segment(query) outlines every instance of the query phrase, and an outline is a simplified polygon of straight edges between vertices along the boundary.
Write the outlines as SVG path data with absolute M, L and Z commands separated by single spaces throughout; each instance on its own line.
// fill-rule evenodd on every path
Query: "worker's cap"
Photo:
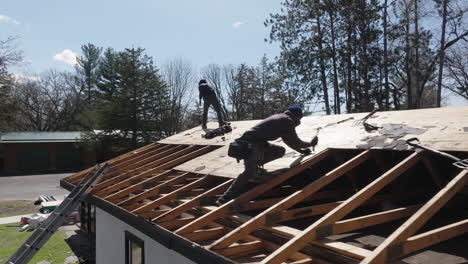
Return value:
M 203 79 L 199 81 L 199 85 L 204 84 L 208 83 L 207 82 L 207 81 Z
M 287 110 L 292 113 L 295 117 L 299 118 L 299 119 L 303 117 L 303 111 L 301 107 L 297 106 L 289 106 Z

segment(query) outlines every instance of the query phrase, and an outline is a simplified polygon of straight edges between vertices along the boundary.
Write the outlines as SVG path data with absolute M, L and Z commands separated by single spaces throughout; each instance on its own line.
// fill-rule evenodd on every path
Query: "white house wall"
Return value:
M 125 231 L 127 231 L 144 241 L 145 263 L 150 264 L 154 263 L 159 264 L 189 264 L 196 263 L 176 252 L 165 247 L 119 219 L 96 207 L 96 264 L 125 264 Z

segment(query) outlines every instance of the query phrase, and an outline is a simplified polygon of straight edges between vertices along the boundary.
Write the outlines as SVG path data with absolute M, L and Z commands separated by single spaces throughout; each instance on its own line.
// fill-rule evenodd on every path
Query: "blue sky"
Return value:
M 269 29 L 265 28 L 263 23 L 270 13 L 279 11 L 281 1 L 267 0 L 238 0 L 234 1 L 220 0 L 178 0 L 152 1 L 148 0 L 120 1 L 100 0 L 96 1 L 84 0 L 74 1 L 52 0 L 37 1 L 15 0 L 3 0 L 0 12 L 0 38 L 4 39 L 11 35 L 19 37 L 18 46 L 24 53 L 27 65 L 14 70 L 19 72 L 39 73 L 51 68 L 71 70 L 72 55 L 80 52 L 80 45 L 90 42 L 101 47 L 111 47 L 118 50 L 128 47 L 144 47 L 153 58 L 158 66 L 172 58 L 183 57 L 199 68 L 211 63 L 224 64 L 245 62 L 252 65 L 256 65 L 264 54 L 272 58 L 280 52 L 277 45 L 264 42 L 264 38 L 268 37 Z
M 18 48 L 23 50 L 26 62 L 23 66 L 12 69 L 17 74 L 29 74 L 40 73 L 49 69 L 72 70 L 74 54 L 79 54 L 81 45 L 89 42 L 102 47 L 110 47 L 119 50 L 129 47 L 144 47 L 148 55 L 152 56 L 158 66 L 173 58 L 181 57 L 189 61 L 198 69 L 211 63 L 222 64 L 237 64 L 245 62 L 251 65 L 257 65 L 264 53 L 271 59 L 281 52 L 276 43 L 271 44 L 263 40 L 269 36 L 269 29 L 262 24 L 270 13 L 277 13 L 281 6 L 281 0 L 140 0 L 128 1 L 118 0 L 81 0 L 75 1 L 53 0 L 2 0 L 0 12 L 0 40 L 10 36 L 18 36 Z M 459 97 L 449 96 L 448 105 L 468 105 L 468 101 Z

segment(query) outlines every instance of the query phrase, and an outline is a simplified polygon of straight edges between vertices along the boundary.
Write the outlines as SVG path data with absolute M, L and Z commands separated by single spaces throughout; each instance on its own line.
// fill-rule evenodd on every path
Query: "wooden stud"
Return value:
M 127 205 L 139 202 L 149 197 L 154 196 L 160 193 L 161 189 L 174 184 L 177 183 L 184 181 L 186 177 L 191 173 L 187 172 L 183 174 L 165 182 L 151 188 L 145 191 L 122 202 L 118 204 L 119 206 L 123 205 Z
M 310 258 L 306 258 L 306 259 L 299 260 L 289 263 L 292 264 L 312 264 L 319 263 L 321 262 L 314 261 L 314 260 Z
M 161 164 L 163 164 L 180 156 L 195 150 L 199 148 L 196 146 L 190 146 L 183 149 L 170 154 L 164 152 L 164 155 L 161 156 L 157 155 L 161 158 L 154 161 L 127 172 L 123 174 L 119 175 L 99 184 L 96 193 L 99 194 L 105 190 L 113 186 L 114 189 L 120 186 L 128 186 L 131 184 L 130 179 L 138 179 L 156 171 L 158 171 L 153 168 L 159 168 Z M 107 191 L 106 194 L 110 192 L 111 191 Z M 173 149 L 167 150 L 169 151 Z
M 98 195 L 107 195 L 124 187 L 134 184 L 135 180 L 138 180 L 152 173 L 160 172 L 160 171 L 171 168 L 193 158 L 204 154 L 212 150 L 211 146 L 207 146 L 198 149 L 185 155 L 186 151 L 182 149 L 183 153 L 179 152 L 173 153 L 175 154 L 179 153 L 181 156 L 177 158 L 171 155 L 167 156 L 165 159 L 166 162 L 158 166 L 141 173 L 128 179 L 110 186 L 105 189 L 101 190 L 96 193 Z M 168 162 L 166 159 L 170 159 Z M 171 158 L 167 157 L 171 156 Z
M 190 240 L 194 242 L 198 242 L 206 240 L 210 240 L 220 236 L 225 233 L 227 232 L 227 228 L 220 226 L 221 227 L 210 228 L 208 229 L 198 230 L 192 233 L 186 235 L 185 238 Z
M 402 256 L 407 255 L 419 250 L 433 245 L 463 234 L 468 233 L 468 219 L 466 219 L 461 221 L 445 226 L 416 235 L 409 238 L 403 243 L 403 251 Z
M 315 222 L 303 231 L 300 234 L 289 241 L 276 251 L 263 260 L 262 263 L 280 263 L 286 259 L 293 252 L 299 251 L 306 244 L 310 241 L 324 238 L 329 235 L 333 234 L 332 224 L 341 219 L 385 186 L 417 163 L 421 157 L 421 153 L 415 152 L 371 183 L 354 195 L 345 202 Z
M 266 240 L 263 240 L 263 246 L 268 250 L 266 251 L 272 252 L 279 248 L 279 245 L 276 244 Z M 304 254 L 299 252 L 295 252 L 290 258 L 295 261 L 305 260 L 306 259 L 310 259 L 310 256 Z M 328 264 L 327 262 L 326 264 Z
M 160 173 L 137 184 L 131 186 L 118 192 L 112 194 L 105 197 L 105 200 L 112 200 L 123 197 L 127 196 L 131 193 L 136 191 L 141 190 L 148 184 L 154 183 L 158 181 L 160 181 L 167 178 L 168 176 L 173 175 L 177 172 L 176 171 L 170 170 L 162 173 Z
M 401 257 L 402 253 L 401 250 L 392 250 L 390 247 L 405 240 L 416 233 L 422 226 L 464 186 L 468 179 L 468 170 L 462 170 L 459 174 L 452 179 L 449 183 L 434 196 L 422 207 L 375 249 L 372 254 L 365 259 L 362 263 L 368 264 L 375 263 L 381 263 L 387 260 Z
M 302 189 L 297 191 L 273 206 L 259 214 L 255 217 L 232 232 L 231 232 L 214 243 L 210 249 L 219 249 L 227 247 L 240 239 L 262 225 L 267 225 L 268 216 L 277 213 L 277 215 L 303 200 L 314 193 L 354 168 L 366 161 L 370 156 L 370 151 L 366 150 L 319 178 Z
M 347 244 L 340 242 L 324 240 L 326 241 L 319 241 L 321 242 L 313 241 L 310 243 L 320 247 L 330 248 L 329 249 L 350 257 L 354 259 L 363 259 L 372 252 L 371 251 Z M 267 227 L 265 226 L 260 228 L 279 236 L 292 239 L 302 231 L 296 229 L 285 226 L 279 226 Z M 225 217 L 229 219 L 233 220 L 242 224 L 253 218 L 249 216 L 241 214 L 235 214 L 233 215 L 226 215 Z M 242 240 L 249 238 L 253 235 L 257 236 L 256 233 L 258 231 L 255 231 L 250 235 L 245 236 Z M 293 256 L 302 253 L 296 252 L 289 257 L 294 260 Z M 210 211 L 209 207 L 203 207 L 206 211 Z M 276 245 L 275 250 L 280 247 Z M 262 240 L 267 243 L 266 239 Z M 222 218 L 217 219 L 222 221 Z M 208 226 L 212 225 L 211 222 Z M 315 252 L 318 249 L 314 249 Z
M 278 197 L 280 198 L 275 198 L 258 200 L 250 201 L 243 206 L 239 210 L 239 212 L 243 212 L 253 210 L 263 209 L 272 206 L 276 204 L 285 198 L 286 197 Z M 303 201 L 306 202 L 322 199 L 331 198 L 341 198 L 347 192 L 344 190 L 331 190 L 329 191 L 324 191 L 316 193 L 304 199 Z
M 150 163 L 152 168 L 153 167 L 166 162 L 166 157 L 171 154 L 179 151 L 183 151 L 188 146 L 180 145 L 162 151 L 158 151 L 151 156 L 143 159 L 139 159 L 124 167 L 113 171 L 113 174 L 119 176 L 117 175 L 127 176 L 131 177 L 132 176 L 140 173 L 142 168 L 145 170 L 143 167 Z
M 309 245 L 310 244 L 320 247 L 329 249 L 333 251 L 338 252 L 343 255 L 350 257 L 354 259 L 363 259 L 371 253 L 371 251 L 348 244 L 340 242 L 325 239 L 318 241 L 310 241 Z M 265 226 L 260 228 L 274 234 L 291 239 L 299 235 L 301 231 L 290 227 L 284 226 L 280 226 L 276 225 L 276 226 L 269 227 Z M 227 217 L 236 221 L 243 223 L 247 222 L 248 220 L 252 218 L 245 215 L 240 214 L 237 214 Z M 292 258 L 293 254 L 287 258 Z M 292 254 L 300 253 L 296 252 Z M 275 250 L 279 248 L 278 246 Z
M 318 205 L 310 206 L 299 208 L 291 209 L 286 211 L 280 212 L 274 212 L 266 215 L 266 221 L 269 226 L 277 223 L 309 217 L 319 215 L 325 214 L 327 213 L 336 207 L 343 202 L 332 202 Z
M 152 221 L 157 223 L 170 220 L 180 215 L 191 208 L 199 206 L 202 204 L 202 200 L 224 192 L 230 185 L 234 181 L 231 179 L 217 186 L 180 205 L 176 207 L 170 211 L 152 220 Z
M 229 214 L 235 211 L 245 203 L 257 197 L 266 191 L 278 185 L 308 168 L 328 157 L 332 150 L 326 149 L 309 159 L 274 178 L 256 187 L 236 198 L 224 204 L 217 209 L 206 214 L 194 221 L 176 230 L 176 233 L 180 235 L 183 234 L 192 232 L 204 226 L 208 222 L 212 221 L 221 216 Z
M 107 161 L 106 163 L 107 163 L 111 166 L 116 165 L 127 160 L 139 155 L 143 154 L 150 149 L 154 148 L 155 147 L 163 146 L 163 144 L 160 144 L 152 143 L 137 149 L 121 155 Z M 74 174 L 65 178 L 66 180 L 67 181 L 73 184 L 80 180 L 82 176 L 89 172 L 93 167 L 89 168 Z M 101 163 L 100 166 L 104 165 L 104 163 Z
M 149 151 L 145 153 L 142 153 L 142 155 L 133 157 L 125 161 L 115 165 L 113 165 L 113 174 L 116 174 L 120 171 L 127 170 L 128 170 L 132 167 L 127 167 L 130 165 L 134 164 L 138 162 L 145 161 L 147 162 L 152 160 L 148 158 L 157 157 L 157 154 L 160 153 L 164 152 L 167 150 L 179 147 L 184 147 L 184 145 L 164 145 L 157 148 L 154 148 Z
M 138 216 L 140 216 L 148 220 L 158 216 L 171 210 L 169 209 L 165 209 L 161 210 L 153 210 L 138 214 Z M 137 208 L 140 206 L 135 206 L 137 207 L 133 207 L 133 208 Z M 130 211 L 132 210 L 128 209 L 126 210 Z
M 263 249 L 263 242 L 258 240 L 241 244 L 237 245 L 217 251 L 220 254 L 227 257 L 236 258 L 252 254 L 253 253 L 257 252 Z
M 185 225 L 195 220 L 197 218 L 195 217 L 188 217 L 186 218 L 174 219 L 170 221 L 165 221 L 157 224 L 169 230 L 173 230 L 180 227 Z
M 368 215 L 358 217 L 337 222 L 333 226 L 333 233 L 337 234 L 349 232 L 355 230 L 360 229 L 379 224 L 388 222 L 409 216 L 418 210 L 422 205 L 415 205 L 412 206 L 394 209 Z
M 169 202 L 174 199 L 179 198 L 181 198 L 180 195 L 183 194 L 182 192 L 197 188 L 206 184 L 213 180 L 213 179 L 206 176 L 204 176 L 197 180 L 185 185 L 184 186 L 173 191 L 163 196 L 132 211 L 132 213 L 137 214 L 145 212 L 153 209 L 158 207 L 163 204 Z

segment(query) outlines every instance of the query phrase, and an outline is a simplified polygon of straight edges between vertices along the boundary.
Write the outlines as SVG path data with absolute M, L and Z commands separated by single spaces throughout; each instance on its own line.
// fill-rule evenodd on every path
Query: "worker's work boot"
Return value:
M 215 202 L 216 206 L 219 206 L 217 207 L 221 206 L 231 200 L 232 199 L 227 199 L 223 197 L 218 198 Z

